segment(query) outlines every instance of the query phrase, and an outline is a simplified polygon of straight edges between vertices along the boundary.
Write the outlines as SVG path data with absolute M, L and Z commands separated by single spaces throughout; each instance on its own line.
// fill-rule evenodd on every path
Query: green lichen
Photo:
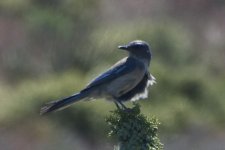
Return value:
M 134 107 L 126 111 L 119 109 L 112 111 L 111 114 L 106 120 L 110 128 L 110 130 L 108 134 L 110 137 L 115 137 L 118 141 L 118 146 L 116 146 L 114 150 L 162 150 L 163 146 L 159 139 L 157 134 L 159 122 L 158 121 L 155 117 L 148 119 L 147 117 L 140 113 L 140 107 L 138 104 L 134 104 Z

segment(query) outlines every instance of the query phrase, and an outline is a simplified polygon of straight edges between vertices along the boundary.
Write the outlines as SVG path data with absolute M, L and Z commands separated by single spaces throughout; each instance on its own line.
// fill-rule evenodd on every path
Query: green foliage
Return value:
M 110 103 L 100 100 L 79 103 L 63 111 L 52 114 L 44 119 L 39 117 L 39 109 L 44 103 L 64 97 L 82 89 L 88 81 L 126 55 L 124 51 L 117 51 L 117 45 L 126 43 L 135 39 L 140 39 L 148 41 L 152 48 L 153 57 L 150 70 L 157 80 L 157 84 L 150 88 L 149 100 L 143 101 L 142 113 L 146 114 L 153 114 L 162 122 L 161 129 L 162 133 L 168 135 L 169 132 L 179 132 L 196 124 L 202 126 L 212 126 L 212 128 L 224 128 L 225 122 L 225 100 L 224 41 L 223 34 L 220 30 L 221 26 L 213 14 L 209 16 L 207 12 L 200 14 L 200 18 L 193 17 L 187 13 L 182 17 L 183 10 L 177 10 L 178 5 L 166 5 L 161 9 L 153 4 L 147 9 L 154 11 L 153 15 L 141 16 L 128 15 L 129 5 L 122 11 L 110 10 L 117 13 L 108 12 L 108 8 L 114 5 L 114 1 L 107 5 L 107 1 L 82 0 L 0 0 L 0 20 L 2 32 L 0 47 L 0 101 L 1 105 L 0 114 L 0 126 L 10 127 L 19 131 L 18 124 L 31 131 L 42 130 L 44 125 L 49 132 L 43 131 L 43 137 L 57 137 L 65 129 L 72 133 L 79 132 L 84 137 L 88 137 L 90 141 L 94 139 L 105 140 L 104 116 L 115 107 Z M 132 110 L 130 118 L 136 115 L 145 119 L 135 106 Z M 117 119 L 123 115 L 129 115 L 114 111 L 111 116 Z M 193 24 L 197 20 L 202 19 L 204 13 L 208 22 Z M 160 10 L 174 10 L 179 16 L 168 14 Z M 158 125 L 156 120 L 152 118 L 146 121 L 151 125 Z M 209 2 L 210 7 L 215 10 L 215 4 Z M 185 16 L 192 20 L 183 22 Z M 111 136 L 118 136 L 114 129 Z M 154 6 L 161 13 L 155 13 Z M 54 125 L 60 126 L 55 130 Z M 143 121 L 143 126 L 148 124 Z M 196 7 L 202 8 L 202 4 Z M 211 13 L 211 9 L 205 9 Z M 57 148 L 61 144 L 55 144 Z M 57 149 L 68 149 L 63 147 Z M 122 6 L 115 9 L 121 9 Z M 220 6 L 225 7 L 217 2 Z M 118 124 L 117 120 L 113 121 Z
M 140 113 L 140 107 L 137 103 L 133 108 L 128 111 L 126 111 L 119 109 L 112 111 L 112 113 L 106 120 L 110 128 L 109 136 L 114 136 L 118 139 L 119 143 L 119 145 L 118 149 L 121 150 L 161 150 L 162 148 L 162 144 L 161 144 L 157 134 L 158 128 L 159 123 L 157 119 L 155 118 L 148 119 L 147 117 Z

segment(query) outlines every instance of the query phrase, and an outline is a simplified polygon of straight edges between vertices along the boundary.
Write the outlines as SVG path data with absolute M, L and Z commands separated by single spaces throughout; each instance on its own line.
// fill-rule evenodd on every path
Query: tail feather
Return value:
M 62 100 L 54 101 L 51 102 L 46 104 L 46 105 L 41 108 L 40 114 L 42 115 L 55 111 L 63 109 L 69 106 L 74 103 L 83 99 L 88 96 L 87 95 L 86 93 L 78 93 L 76 94 L 71 96 L 63 99 Z

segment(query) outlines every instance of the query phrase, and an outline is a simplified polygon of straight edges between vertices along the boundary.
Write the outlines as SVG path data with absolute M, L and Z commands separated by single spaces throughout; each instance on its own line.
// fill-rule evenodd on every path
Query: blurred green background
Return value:
M 126 53 L 117 50 L 117 46 L 133 40 L 140 39 L 149 42 L 152 48 L 153 57 L 150 68 L 151 72 L 157 79 L 157 84 L 150 88 L 150 95 L 148 99 L 141 102 L 143 113 L 148 116 L 156 116 L 160 121 L 160 136 L 166 150 L 225 150 L 225 143 L 225 25 L 225 1 L 221 0 L 208 1 L 202 0 L 173 0 L 169 1 L 163 0 L 126 0 L 122 1 L 118 0 L 111 1 L 107 0 L 0 0 L 0 150 L 63 150 L 113 150 L 113 142 L 107 138 L 107 127 L 105 119 L 110 110 L 116 109 L 114 104 L 103 100 L 80 102 L 65 110 L 46 116 L 39 116 L 39 109 L 44 103 L 70 95 L 82 88 L 95 76 L 126 55 Z

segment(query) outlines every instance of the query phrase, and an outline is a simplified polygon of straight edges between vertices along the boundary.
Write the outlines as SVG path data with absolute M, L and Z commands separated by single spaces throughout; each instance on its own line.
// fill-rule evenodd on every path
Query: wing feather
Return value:
M 130 60 L 130 58 L 125 58 L 123 59 L 110 68 L 109 70 L 104 73 L 100 74 L 100 75 L 90 82 L 84 90 L 94 87 L 99 85 L 104 84 L 113 80 L 119 77 L 119 76 L 123 76 L 125 74 L 130 73 L 135 66 L 135 65 L 134 61 Z

